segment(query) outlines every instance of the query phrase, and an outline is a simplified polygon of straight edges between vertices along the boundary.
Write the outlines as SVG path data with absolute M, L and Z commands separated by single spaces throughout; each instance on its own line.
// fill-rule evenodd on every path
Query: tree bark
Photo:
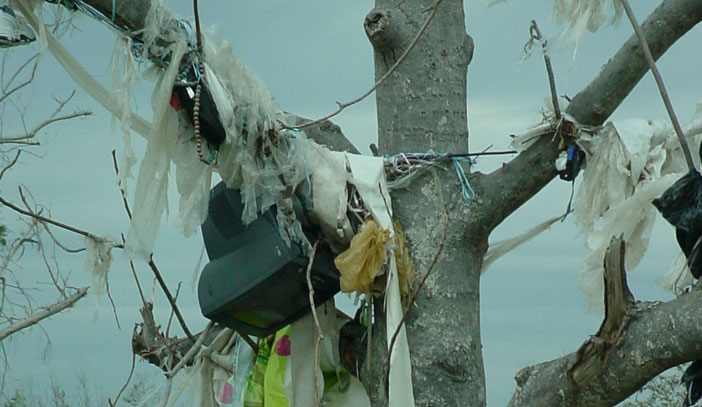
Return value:
M 392 193 L 394 216 L 404 227 L 407 244 L 420 279 L 437 251 L 443 234 L 447 233 L 443 251 L 407 320 L 407 334 L 411 355 L 415 401 L 417 406 L 485 406 L 485 382 L 480 337 L 479 304 L 479 275 L 487 235 L 472 231 L 468 226 L 475 202 L 464 202 L 455 171 L 438 171 L 436 178 L 425 174 L 416 180 L 409 189 Z M 466 76 L 473 49 L 472 39 L 466 34 L 464 19 L 463 4 L 460 0 L 445 0 L 439 4 L 435 17 L 414 48 L 398 68 L 376 91 L 380 154 L 392 154 L 404 152 L 439 152 L 464 153 L 468 151 Z M 376 0 L 375 8 L 367 15 L 364 26 L 374 48 L 376 80 L 382 77 L 406 49 L 429 15 L 433 1 Z M 382 301 L 375 307 L 376 321 L 373 334 L 372 367 L 364 380 L 374 406 L 387 405 L 384 383 L 385 373 L 381 365 L 386 356 L 385 329 Z M 448 223 L 443 222 L 446 208 L 449 215 Z

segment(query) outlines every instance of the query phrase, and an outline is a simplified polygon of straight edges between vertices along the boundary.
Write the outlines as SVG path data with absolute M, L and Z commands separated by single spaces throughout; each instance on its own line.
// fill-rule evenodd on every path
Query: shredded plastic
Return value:
M 357 291 L 369 295 L 371 291 L 371 287 L 375 278 L 380 272 L 385 262 L 386 246 L 390 238 L 388 230 L 380 228 L 374 220 L 370 219 L 365 222 L 358 233 L 354 236 L 348 249 L 337 256 L 334 261 L 341 276 L 340 283 L 341 291 L 349 293 Z
M 85 238 L 86 252 L 84 262 L 86 268 L 91 273 L 92 285 L 97 295 L 103 294 L 106 286 L 107 275 L 111 266 L 112 260 L 111 250 L 114 245 L 106 239 L 98 236 L 90 235 Z
M 581 229 L 586 235 L 586 257 L 585 266 L 578 277 L 578 283 L 592 308 L 599 309 L 602 305 L 602 277 L 603 267 L 602 258 L 612 236 L 622 235 L 627 243 L 626 260 L 626 269 L 630 271 L 637 265 L 648 247 L 649 236 L 656 216 L 651 201 L 668 187 L 679 175 L 674 170 L 679 169 L 674 165 L 665 165 L 671 158 L 671 151 L 664 149 L 664 141 L 672 135 L 670 126 L 657 122 L 639 119 L 633 119 L 616 122 L 611 122 L 604 126 L 597 136 L 581 135 L 577 142 L 587 153 L 587 167 L 584 172 L 581 185 L 574 200 L 574 214 Z
M 112 63 L 110 68 L 112 85 L 111 83 L 110 103 L 115 106 L 115 111 L 122 111 L 118 117 L 121 123 L 120 129 L 122 136 L 124 147 L 120 162 L 119 184 L 124 192 L 127 193 L 128 180 L 133 178 L 132 168 L 136 164 L 137 160 L 132 146 L 130 129 L 132 116 L 132 111 L 130 107 L 131 89 L 138 81 L 139 77 L 136 62 L 131 51 L 132 47 L 132 40 L 128 37 L 118 37 L 112 59 Z
M 610 23 L 618 23 L 623 11 L 622 3 L 618 0 L 554 0 L 553 17 L 557 24 L 565 25 L 559 37 L 559 40 L 563 46 L 574 44 L 578 45 L 587 30 L 594 32 L 604 23 L 609 19 Z M 609 11 L 613 8 L 613 13 Z
M 519 235 L 511 238 L 495 242 L 490 244 L 487 252 L 484 257 L 481 270 L 481 274 L 485 273 L 490 266 L 498 259 L 512 250 L 531 240 L 550 228 L 554 223 L 563 218 L 561 215 L 557 217 L 551 218 Z

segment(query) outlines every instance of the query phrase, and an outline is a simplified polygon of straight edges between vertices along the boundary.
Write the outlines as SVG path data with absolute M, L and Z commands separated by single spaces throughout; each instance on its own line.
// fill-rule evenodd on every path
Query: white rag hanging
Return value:
M 403 314 L 398 276 L 394 253 L 394 247 L 390 247 L 388 255 L 389 261 L 389 269 L 387 286 L 385 295 L 387 323 L 386 331 L 388 347 L 395 331 L 399 329 L 390 357 L 389 386 L 389 407 L 413 407 L 414 403 L 410 356 L 404 323 L 400 328 L 400 323 Z M 390 231 L 391 237 L 394 235 L 391 200 L 386 183 L 383 157 L 374 157 L 350 154 L 346 154 L 350 170 L 349 182 L 355 185 L 366 207 L 371 213 L 374 219 L 379 226 Z

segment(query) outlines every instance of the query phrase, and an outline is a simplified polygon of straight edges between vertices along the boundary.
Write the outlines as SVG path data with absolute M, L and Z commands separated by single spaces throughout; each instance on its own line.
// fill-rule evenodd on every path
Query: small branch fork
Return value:
M 52 305 L 41 311 L 35 313 L 19 321 L 0 331 L 0 343 L 7 337 L 21 330 L 38 323 L 43 320 L 68 308 L 73 306 L 76 302 L 86 296 L 89 287 L 85 287 L 79 289 L 72 295 Z
M 386 79 L 395 72 L 414 48 L 421 38 L 436 14 L 438 7 L 443 0 L 437 0 L 426 10 L 431 12 L 415 36 L 410 44 L 401 56 L 379 80 L 368 90 L 363 94 L 355 99 L 347 102 L 335 102 L 338 106 L 336 111 L 318 119 L 296 126 L 290 126 L 283 123 L 281 127 L 291 130 L 298 130 L 318 124 L 327 120 L 339 114 L 348 107 L 358 103 L 374 92 Z
M 696 170 L 693 162 L 690 149 L 674 110 L 660 73 L 657 68 L 644 34 L 636 18 L 628 0 L 621 0 L 623 7 L 639 41 L 642 51 L 656 82 L 667 112 L 671 120 L 675 132 L 677 136 L 683 152 L 689 170 Z
M 82 117 L 86 117 L 92 115 L 92 111 L 83 110 L 60 115 L 59 114 L 71 100 L 75 94 L 74 90 L 68 97 L 62 100 L 58 99 L 55 99 L 58 105 L 50 116 L 30 130 L 25 130 L 25 134 L 8 137 L 0 137 L 0 144 L 13 144 L 34 145 L 38 145 L 39 143 L 31 140 L 35 138 L 39 131 L 40 131 L 49 125 L 60 121 L 64 121 Z

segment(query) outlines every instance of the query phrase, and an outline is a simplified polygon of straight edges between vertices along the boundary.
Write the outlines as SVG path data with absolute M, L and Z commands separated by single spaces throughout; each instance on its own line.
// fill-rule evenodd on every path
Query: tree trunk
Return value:
M 417 280 L 426 272 L 446 232 L 442 253 L 408 317 L 407 334 L 411 353 L 414 393 L 417 406 L 485 406 L 485 382 L 480 337 L 479 302 L 479 277 L 482 259 L 486 246 L 486 236 L 469 228 L 472 203 L 463 199 L 455 170 L 450 165 L 447 170 L 438 170 L 436 178 L 427 173 L 416 180 L 409 189 L 392 193 L 394 216 L 403 226 L 411 256 L 418 273 Z M 468 152 L 466 73 L 473 49 L 472 39 L 466 34 L 462 0 L 445 0 L 439 4 L 433 21 L 400 66 L 376 91 L 380 154 L 429 151 L 457 153 Z M 375 79 L 380 79 L 405 51 L 431 12 L 432 1 L 376 0 L 376 7 L 367 16 L 364 26 L 375 51 Z M 382 300 L 375 307 L 376 318 L 370 374 L 363 380 L 370 391 L 373 406 L 386 405 L 383 363 L 386 354 L 385 319 L 382 310 Z M 448 210 L 448 224 L 444 218 Z

